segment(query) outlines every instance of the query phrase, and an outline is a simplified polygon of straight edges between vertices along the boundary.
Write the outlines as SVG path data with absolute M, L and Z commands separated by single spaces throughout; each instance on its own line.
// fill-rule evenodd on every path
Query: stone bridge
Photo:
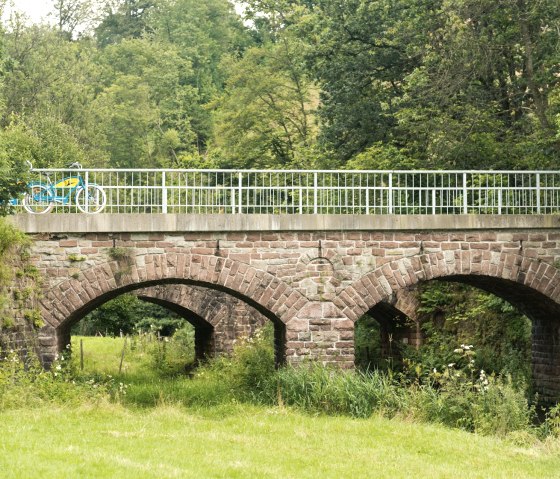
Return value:
M 37 216 L 17 215 L 13 221 L 33 238 L 32 260 L 46 278 L 40 306 L 45 325 L 39 332 L 40 355 L 46 364 L 68 343 L 71 326 L 101 304 L 125 292 L 135 291 L 140 297 L 177 311 L 195 325 L 198 356 L 231 350 L 231 345 L 239 336 L 249 334 L 266 320 L 274 324 L 278 362 L 298 363 L 309 358 L 350 368 L 354 365 L 354 323 L 365 313 L 384 321 L 399 314 L 415 317 L 415 303 L 406 299 L 408 289 L 423 282 L 435 280 L 465 283 L 496 294 L 524 312 L 533 322 L 533 375 L 537 392 L 547 401 L 560 398 L 560 216 L 546 215 L 355 216 L 351 215 L 236 215 L 108 214 L 92 215 L 61 214 Z

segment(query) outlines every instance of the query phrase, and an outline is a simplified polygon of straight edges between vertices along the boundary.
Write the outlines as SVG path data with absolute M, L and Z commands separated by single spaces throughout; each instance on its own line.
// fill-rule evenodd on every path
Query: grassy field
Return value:
M 504 441 L 433 426 L 379 418 L 365 420 L 331 417 L 311 417 L 284 410 L 233 405 L 193 411 L 171 406 L 160 406 L 150 410 L 132 411 L 109 405 L 71 409 L 12 411 L 0 413 L 0 476 L 4 478 L 241 478 L 349 478 L 370 477 L 491 478 L 560 477 L 560 456 L 543 448 L 521 448 Z
M 154 373 L 148 345 L 136 344 L 126 351 L 122 376 L 118 372 L 123 339 L 84 338 L 84 373 L 103 372 L 129 384 L 127 399 L 120 405 L 100 399 L 80 405 L 11 409 L 0 412 L 0 478 L 271 478 L 410 478 L 499 478 L 560 477 L 560 442 L 552 439 L 544 443 L 520 436 L 508 440 L 480 436 L 440 426 L 375 416 L 368 419 L 354 419 L 343 417 L 313 416 L 281 407 L 261 407 L 231 402 L 215 405 L 207 404 L 199 397 L 194 407 L 181 398 L 193 394 L 194 381 L 187 379 L 161 379 Z M 75 338 L 74 349 L 79 352 L 79 338 Z M 79 364 L 79 354 L 72 359 Z

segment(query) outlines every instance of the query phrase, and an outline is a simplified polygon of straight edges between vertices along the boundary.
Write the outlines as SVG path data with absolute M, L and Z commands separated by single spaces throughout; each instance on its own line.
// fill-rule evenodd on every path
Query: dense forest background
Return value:
M 52 0 L 51 25 L 32 25 L 16 14 L 7 19 L 0 35 L 0 150 L 5 160 L 30 159 L 38 166 L 57 166 L 77 160 L 88 166 L 144 167 L 411 168 L 554 168 L 560 165 L 560 12 L 557 0 L 255 0 L 234 4 L 225 0 Z

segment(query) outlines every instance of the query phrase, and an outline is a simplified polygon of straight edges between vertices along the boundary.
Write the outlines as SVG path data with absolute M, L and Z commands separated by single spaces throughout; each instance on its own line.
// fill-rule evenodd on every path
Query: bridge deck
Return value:
M 390 215 L 275 215 L 241 214 L 113 214 L 81 215 L 68 213 L 64 214 L 37 215 L 19 214 L 11 217 L 10 221 L 27 233 L 109 233 L 158 232 L 225 232 L 248 231 L 416 231 L 551 229 L 560 229 L 560 215 Z

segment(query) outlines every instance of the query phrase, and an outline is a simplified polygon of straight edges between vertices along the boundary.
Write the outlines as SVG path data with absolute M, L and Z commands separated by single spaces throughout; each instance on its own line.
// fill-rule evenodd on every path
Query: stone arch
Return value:
M 518 254 L 485 251 L 481 253 L 474 250 L 454 252 L 450 255 L 445 252 L 431 253 L 402 258 L 389 262 L 365 275 L 344 289 L 334 302 L 350 319 L 355 320 L 368 311 L 378 303 L 400 290 L 413 286 L 423 281 L 434 279 L 442 279 L 467 283 L 498 295 L 524 310 L 523 300 L 531 293 L 535 295 L 549 307 L 560 309 L 560 270 L 550 264 Z
M 223 292 L 200 287 L 181 284 L 168 284 L 149 287 L 133 291 L 140 299 L 166 307 L 183 317 L 195 327 L 195 348 L 197 358 L 232 352 L 234 343 L 240 338 L 253 336 L 257 329 L 265 325 L 269 320 L 262 314 L 244 302 Z M 203 319 L 203 323 L 197 322 L 197 318 Z
M 556 401 L 560 398 L 560 270 L 548 263 L 519 254 L 486 251 L 482 253 L 475 250 L 432 253 L 399 259 L 385 264 L 364 276 L 344 290 L 336 301 L 338 306 L 346 316 L 354 321 L 394 293 L 427 280 L 441 280 L 465 283 L 494 294 L 508 301 L 529 317 L 533 324 L 533 340 L 532 363 L 535 388 L 544 403 Z
M 252 306 L 274 323 L 276 328 L 284 335 L 285 325 L 306 302 L 302 295 L 277 278 L 268 273 L 230 259 L 212 256 L 182 253 L 163 253 L 138 256 L 124 267 L 116 260 L 93 266 L 82 271 L 78 277 L 65 280 L 46 291 L 40 305 L 45 325 L 40 332 L 39 341 L 43 363 L 49 364 L 63 345 L 64 332 L 74 323 L 101 304 L 122 294 L 137 289 L 163 284 L 185 284 L 204 287 L 232 295 Z

